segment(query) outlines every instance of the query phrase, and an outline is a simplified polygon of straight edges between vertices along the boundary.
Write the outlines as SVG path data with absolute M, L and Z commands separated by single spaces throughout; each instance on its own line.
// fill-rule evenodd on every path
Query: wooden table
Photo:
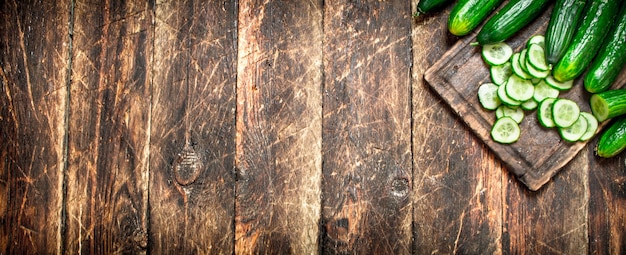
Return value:
M 98 253 L 167 254 L 622 254 L 626 253 L 626 191 L 625 154 L 608 160 L 595 157 L 592 144 L 585 148 L 543 188 L 533 193 L 516 180 L 424 81 L 422 74 L 458 40 L 446 31 L 448 9 L 415 19 L 411 16 L 417 1 L 167 1 L 26 1 L 10 0 L 0 3 L 0 89 L 0 223 L 0 254 Z

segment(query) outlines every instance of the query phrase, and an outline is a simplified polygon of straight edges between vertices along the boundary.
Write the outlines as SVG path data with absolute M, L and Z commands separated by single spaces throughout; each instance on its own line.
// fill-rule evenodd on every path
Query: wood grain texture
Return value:
M 416 20 L 413 29 L 413 116 L 414 186 L 413 217 L 414 251 L 419 254 L 501 254 L 502 200 L 501 184 L 503 171 L 501 166 L 483 143 L 472 134 L 444 102 L 429 87 L 423 76 L 425 71 L 443 55 L 458 40 L 447 32 L 446 22 L 450 7 L 439 12 L 421 16 Z
M 2 226 L 0 232 L 0 254 L 50 254 L 62 252 L 63 205 L 63 174 L 65 167 L 66 106 L 68 97 L 69 11 L 69 1 L 26 1 L 10 0 L 0 2 L 0 205 L 0 220 Z
M 148 155 L 151 69 L 152 61 L 152 30 L 150 26 L 152 19 L 151 2 L 130 2 L 108 1 L 84 2 L 79 0 L 74 7 L 71 97 L 69 119 L 69 153 L 67 175 L 67 209 L 65 249 L 67 253 L 109 254 L 114 253 L 145 254 L 148 243 L 147 235 L 148 227 L 147 211 L 148 205 Z
M 322 79 L 322 1 L 243 1 L 239 7 L 239 37 L 237 99 L 237 181 L 235 254 L 316 254 L 318 250 L 321 169 Z
M 324 16 L 324 67 L 325 73 L 323 109 L 323 177 L 321 233 L 321 249 L 322 253 L 357 254 L 408 254 L 411 250 L 411 191 L 412 185 L 411 170 L 410 73 L 411 63 L 410 50 L 411 8 L 408 1 L 369 1 L 363 2 L 336 1 L 325 3 Z
M 150 150 L 150 221 L 149 232 L 150 253 L 161 254 L 232 254 L 234 250 L 234 179 L 232 174 L 234 169 L 235 113 L 237 11 L 237 1 L 190 1 L 157 1 L 155 6 L 154 75 L 152 91 Z

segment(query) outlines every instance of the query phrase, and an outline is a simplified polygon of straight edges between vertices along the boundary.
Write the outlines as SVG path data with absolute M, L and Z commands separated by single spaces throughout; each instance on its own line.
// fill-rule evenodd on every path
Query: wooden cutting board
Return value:
M 501 160 L 514 175 L 531 190 L 538 190 L 545 184 L 585 146 L 586 142 L 571 143 L 561 139 L 557 130 L 544 128 L 538 123 L 535 110 L 531 111 L 525 111 L 525 117 L 520 126 L 522 133 L 518 142 L 510 145 L 505 145 L 494 142 L 490 136 L 491 128 L 495 120 L 495 113 L 482 108 L 478 100 L 477 91 L 480 84 L 490 81 L 488 68 L 481 56 L 479 46 L 469 45 L 475 40 L 476 32 L 461 39 L 432 66 L 425 73 L 425 79 L 450 107 Z M 512 38 L 506 41 L 516 52 L 524 47 L 529 37 L 535 34 L 544 34 L 549 18 L 549 9 L 542 16 Z M 590 94 L 586 92 L 582 84 L 582 78 L 578 78 L 575 82 L 574 88 L 566 92 L 561 92 L 559 97 L 572 99 L 578 103 L 582 111 L 590 112 L 589 103 Z M 622 72 L 613 87 L 622 87 L 626 81 L 626 72 Z

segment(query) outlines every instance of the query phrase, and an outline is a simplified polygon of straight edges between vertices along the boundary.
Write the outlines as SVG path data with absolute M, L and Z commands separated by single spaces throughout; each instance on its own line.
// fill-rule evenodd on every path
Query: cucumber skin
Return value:
M 457 36 L 463 36 L 468 34 L 480 25 L 504 0 L 459 0 L 453 7 L 449 14 L 448 27 L 449 32 Z
M 578 28 L 578 24 L 582 18 L 585 5 L 588 1 L 586 0 L 557 0 L 552 11 L 550 19 L 545 34 L 545 52 L 547 64 L 555 65 L 565 52 L 576 32 Z
M 417 10 L 419 14 L 420 13 L 424 14 L 436 11 L 441 9 L 454 1 L 455 0 L 420 0 L 417 6 Z
M 600 137 L 596 147 L 596 155 L 605 158 L 609 158 L 617 155 L 625 149 L 626 149 L 626 115 L 616 119 L 614 122 L 610 123 L 608 127 Z
M 626 1 L 623 1 L 620 13 L 616 19 L 613 27 L 611 31 L 600 49 L 599 53 L 593 61 L 587 73 L 585 74 L 583 83 L 586 90 L 591 93 L 597 93 L 605 91 L 609 89 L 626 64 Z
M 594 116 L 598 119 L 598 121 L 602 122 L 609 119 L 622 115 L 626 114 L 626 89 L 616 89 L 614 90 L 608 90 L 600 93 L 592 94 L 590 100 L 594 100 L 594 98 L 598 97 L 606 103 L 608 107 L 608 113 L 607 117 L 603 119 L 598 117 L 594 112 Z M 592 105 L 592 111 L 594 110 Z
M 575 79 L 583 73 L 597 53 L 603 41 L 607 34 L 607 30 L 611 27 L 611 24 L 619 9 L 619 1 L 613 0 L 592 0 L 585 8 L 583 20 L 571 43 L 562 58 L 558 61 L 553 70 L 553 75 L 555 79 L 561 82 Z
M 505 41 L 517 32 L 536 19 L 546 8 L 552 0 L 511 0 L 500 10 L 486 22 L 477 36 L 477 42 L 481 45 L 490 44 Z

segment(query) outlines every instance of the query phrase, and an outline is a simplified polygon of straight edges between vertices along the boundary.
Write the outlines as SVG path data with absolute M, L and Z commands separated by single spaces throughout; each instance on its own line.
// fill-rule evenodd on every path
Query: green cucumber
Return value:
M 621 115 L 626 114 L 626 89 L 616 89 L 614 90 L 609 90 L 591 95 L 590 100 L 590 106 L 593 114 L 600 123 L 608 119 Z
M 546 60 L 549 65 L 555 65 L 563 55 L 570 44 L 573 37 L 578 28 L 578 23 L 582 18 L 583 11 L 587 0 L 557 0 L 552 11 L 550 19 L 545 34 L 545 50 Z
M 608 28 L 610 28 L 619 9 L 619 5 L 620 1 L 612 0 L 592 0 L 585 8 L 583 20 L 570 45 L 567 49 L 563 56 L 556 64 L 553 69 L 553 75 L 555 79 L 562 82 L 575 79 L 582 74 L 589 65 L 601 46 L 604 39 L 606 37 Z
M 596 154 L 601 157 L 608 158 L 612 157 L 617 155 L 625 149 L 626 149 L 626 116 L 622 116 L 615 119 L 615 121 L 610 124 L 600 137 L 596 147 Z
M 538 17 L 546 8 L 551 1 L 549 0 L 511 0 L 504 5 L 504 7 L 488 20 L 477 35 L 477 42 L 482 45 L 485 45 L 505 41 Z
M 564 98 L 560 98 L 553 102 L 552 109 L 552 117 L 554 122 L 557 127 L 562 128 L 566 128 L 571 126 L 579 119 L 580 113 L 580 109 L 576 102 L 569 99 Z
M 469 34 L 481 24 L 504 0 L 459 0 L 453 7 L 449 14 L 448 27 L 449 32 L 457 36 L 463 36 Z
M 521 131 L 519 125 L 513 118 L 508 116 L 504 116 L 504 117 L 497 119 L 493 126 L 492 125 L 491 135 L 494 141 L 503 144 L 510 144 L 518 141 L 521 135 Z
M 442 9 L 453 2 L 453 0 L 420 0 L 417 5 L 417 12 L 413 15 L 416 17 L 422 14 L 430 13 Z
M 623 68 L 626 63 L 626 1 L 622 1 L 622 7 L 620 13 L 617 17 L 613 26 L 601 48 L 584 77 L 584 86 L 586 90 L 592 93 L 597 93 L 609 89 Z

